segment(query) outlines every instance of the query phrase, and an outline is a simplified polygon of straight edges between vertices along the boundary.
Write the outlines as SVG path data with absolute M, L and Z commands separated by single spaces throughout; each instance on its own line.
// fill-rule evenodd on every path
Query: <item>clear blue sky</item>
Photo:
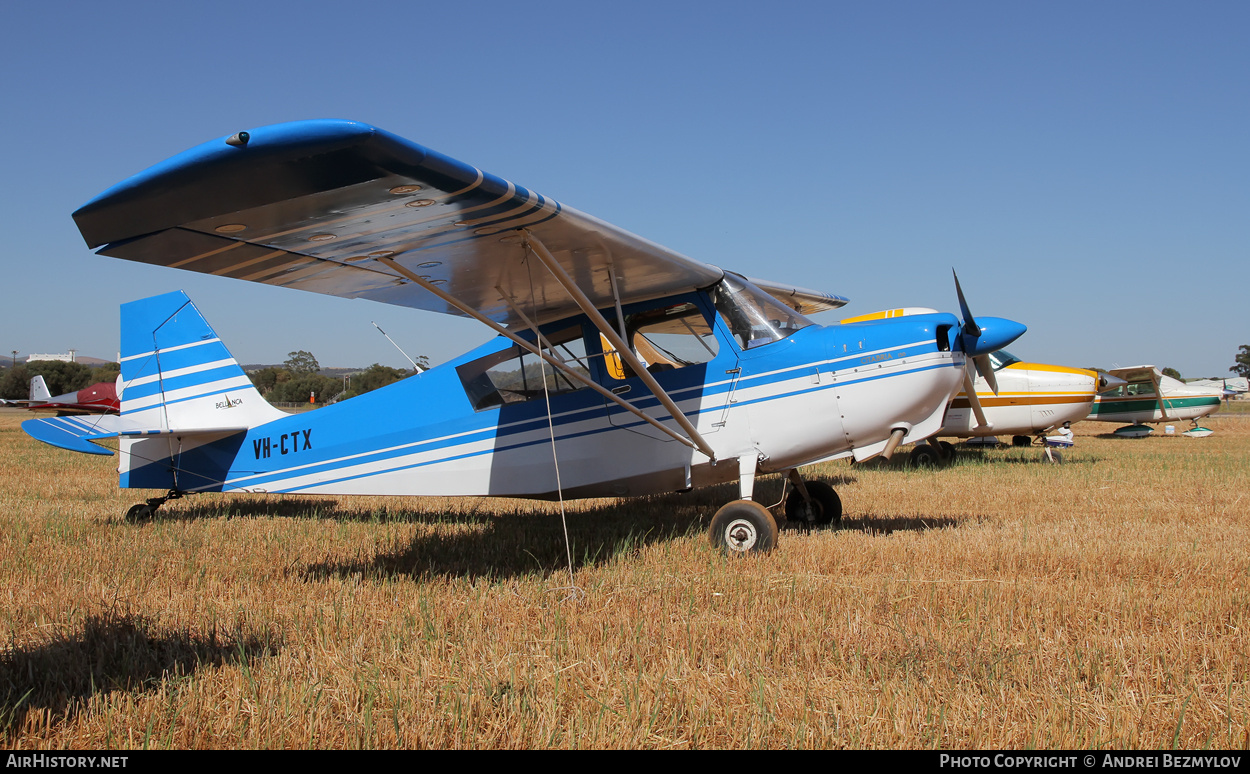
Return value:
M 489 337 L 472 321 L 125 262 L 88 252 L 69 215 L 112 184 L 197 143 L 255 126 L 305 118 L 349 118 L 373 123 L 708 263 L 848 296 L 847 315 L 910 304 L 958 311 L 949 270 L 956 267 L 975 313 L 1016 318 L 1031 328 L 1011 349 L 1024 359 L 1080 366 L 1153 363 L 1193 376 L 1227 375 L 1239 343 L 1250 343 L 1246 299 L 1250 283 L 1250 4 L 1243 2 L 629 2 L 195 2 L 5 3 L 0 158 L 5 235 L 0 270 L 0 350 L 116 356 L 119 303 L 180 288 L 188 292 L 242 362 L 281 362 L 292 349 L 310 350 L 326 366 L 405 365 L 404 359 L 369 324 L 374 319 L 406 349 L 440 362 Z

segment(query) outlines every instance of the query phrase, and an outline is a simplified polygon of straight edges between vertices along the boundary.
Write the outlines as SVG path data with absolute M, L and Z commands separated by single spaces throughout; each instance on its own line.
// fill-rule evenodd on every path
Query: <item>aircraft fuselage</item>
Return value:
M 182 490 L 335 494 L 555 496 L 557 471 L 565 496 L 619 496 L 661 493 L 737 479 L 740 457 L 758 460 L 758 472 L 781 471 L 820 460 L 850 456 L 864 460 L 881 452 L 893 428 L 903 429 L 909 442 L 937 432 L 949 397 L 961 380 L 965 354 L 951 349 L 949 333 L 960 326 L 954 315 L 938 313 L 847 325 L 804 327 L 768 342 L 746 341 L 718 311 L 708 290 L 626 306 L 626 320 L 654 318 L 654 332 L 640 347 L 655 378 L 716 454 L 714 459 L 677 441 L 592 389 L 554 375 L 538 360 L 510 369 L 516 346 L 501 336 L 454 360 L 357 398 L 218 436 L 122 436 L 120 467 L 122 487 Z M 583 315 L 542 326 L 542 335 L 597 383 L 669 428 L 678 425 L 638 377 L 628 373 L 606 351 L 601 334 Z M 700 327 L 701 337 L 681 342 L 681 314 Z M 223 399 L 223 416 L 238 405 Z M 533 342 L 532 330 L 516 331 Z

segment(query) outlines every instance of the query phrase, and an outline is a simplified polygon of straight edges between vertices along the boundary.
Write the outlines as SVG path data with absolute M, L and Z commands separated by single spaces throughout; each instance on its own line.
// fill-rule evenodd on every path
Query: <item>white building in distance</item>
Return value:
M 71 349 L 68 353 L 60 354 L 29 354 L 25 362 L 42 361 L 76 362 L 75 358 L 76 350 Z

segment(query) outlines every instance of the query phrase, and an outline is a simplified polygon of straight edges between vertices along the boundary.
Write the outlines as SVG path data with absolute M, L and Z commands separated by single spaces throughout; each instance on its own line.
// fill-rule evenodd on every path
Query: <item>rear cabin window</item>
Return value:
M 537 356 L 514 344 L 508 348 L 460 366 L 456 370 L 474 410 L 483 410 L 502 405 L 525 402 L 548 394 L 555 395 L 583 389 L 586 385 L 581 381 L 544 362 Z M 580 324 L 548 335 L 548 355 L 589 379 L 585 342 Z

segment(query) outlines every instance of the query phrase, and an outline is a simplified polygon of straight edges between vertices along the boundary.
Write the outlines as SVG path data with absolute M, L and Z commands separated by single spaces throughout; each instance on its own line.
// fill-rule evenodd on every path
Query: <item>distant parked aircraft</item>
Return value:
M 1111 374 L 1125 380 L 1126 384 L 1109 388 L 1099 393 L 1087 419 L 1099 421 L 1132 423 L 1116 430 L 1115 434 L 1126 437 L 1143 437 L 1153 430 L 1143 423 L 1156 423 L 1189 419 L 1194 426 L 1184 434 L 1199 437 L 1209 435 L 1211 431 L 1198 426 L 1197 420 L 1218 410 L 1223 392 L 1221 388 L 1189 385 L 1163 374 L 1157 366 L 1143 365 L 1110 370 Z
M 0 400 L 0 404 L 20 406 L 33 410 L 55 410 L 59 416 L 78 414 L 118 414 L 120 409 L 119 383 L 103 382 L 91 385 L 81 390 L 52 397 L 42 374 L 31 378 L 29 399 Z

